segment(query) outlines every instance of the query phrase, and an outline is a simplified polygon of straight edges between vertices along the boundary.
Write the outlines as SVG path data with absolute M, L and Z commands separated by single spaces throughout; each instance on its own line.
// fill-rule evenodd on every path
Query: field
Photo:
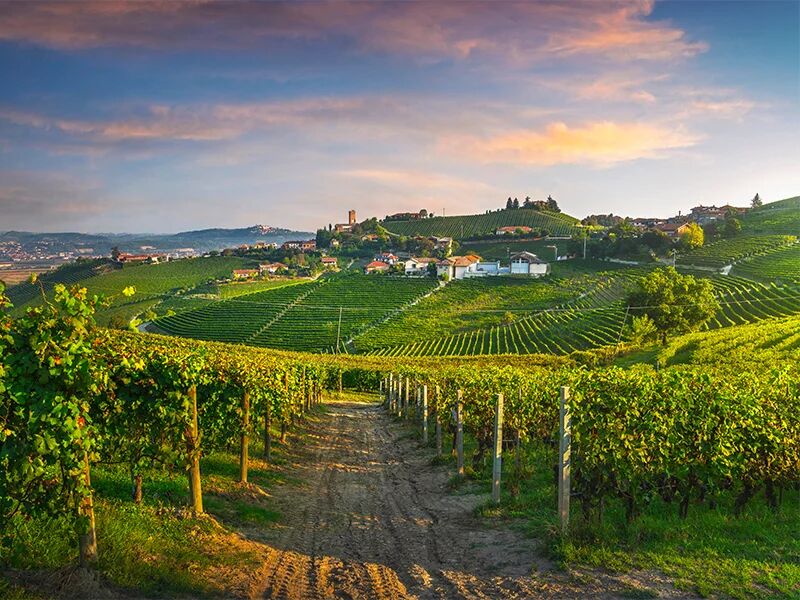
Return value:
M 39 284 L 32 284 L 26 281 L 10 287 L 7 291 L 7 295 L 14 306 L 20 308 L 29 302 L 37 299 L 41 293 L 40 283 L 46 293 L 50 293 L 55 285 L 61 283 L 67 285 L 71 285 L 82 282 L 87 279 L 101 274 L 108 273 L 113 269 L 108 261 L 96 260 L 98 261 L 86 261 L 68 264 L 48 273 L 39 276 Z
M 525 251 L 533 253 L 546 260 L 552 260 L 554 255 L 553 244 L 559 249 L 559 253 L 563 255 L 566 247 L 565 241 L 559 240 L 536 240 L 522 241 L 510 239 L 505 240 L 501 238 L 497 240 L 468 242 L 463 243 L 457 252 L 461 254 L 475 253 L 488 261 L 498 260 L 502 262 L 507 262 L 510 254 Z
M 733 274 L 750 278 L 764 280 L 775 280 L 800 282 L 800 243 L 795 245 L 777 250 L 768 254 L 741 260 L 733 267 Z
M 322 279 L 313 283 L 300 283 L 211 303 L 197 310 L 184 312 L 156 320 L 154 325 L 158 330 L 175 335 L 288 349 L 323 350 L 335 347 L 338 338 L 343 342 L 363 329 L 386 318 L 435 288 L 437 283 L 429 279 L 410 279 L 346 274 Z
M 783 249 L 797 241 L 796 237 L 781 235 L 749 236 L 742 235 L 731 239 L 714 242 L 696 249 L 678 254 L 677 262 L 678 266 L 692 266 L 718 268 L 735 263 L 742 260 L 769 254 L 776 251 Z
M 741 219 L 744 233 L 765 234 L 779 234 L 796 236 L 800 235 L 800 197 L 795 197 L 767 204 L 757 209 L 749 211 Z
M 526 226 L 540 230 L 546 230 L 551 236 L 570 236 L 575 230 L 576 219 L 560 213 L 541 212 L 530 209 L 518 209 L 516 210 L 501 210 L 481 215 L 437 217 L 408 221 L 385 221 L 380 223 L 391 233 L 410 237 L 419 235 L 426 236 L 451 237 L 458 240 L 471 237 L 492 234 L 500 227 L 509 226 Z

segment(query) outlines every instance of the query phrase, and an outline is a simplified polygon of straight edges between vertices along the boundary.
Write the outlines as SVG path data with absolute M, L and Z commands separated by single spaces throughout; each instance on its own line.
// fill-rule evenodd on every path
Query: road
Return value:
M 579 577 L 553 568 L 536 550 L 536 541 L 503 524 L 493 525 L 475 515 L 474 508 L 485 501 L 487 496 L 450 490 L 448 483 L 452 468 L 431 465 L 431 450 L 420 445 L 404 424 L 397 422 L 374 404 L 333 403 L 319 420 L 310 424 L 303 445 L 295 451 L 290 471 L 297 482 L 272 488 L 273 501 L 283 516 L 283 526 L 252 534 L 271 548 L 263 573 L 262 597 L 286 599 L 340 598 L 394 599 L 399 598 L 515 598 L 630 597 L 632 579 L 595 573 Z M 647 587 L 661 590 L 660 597 L 683 597 L 667 583 L 648 575 Z

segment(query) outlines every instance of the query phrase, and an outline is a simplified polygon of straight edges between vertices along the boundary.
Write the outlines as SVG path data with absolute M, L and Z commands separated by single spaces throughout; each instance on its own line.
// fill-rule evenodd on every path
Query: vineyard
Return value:
M 740 276 L 756 279 L 779 280 L 800 283 L 800 243 L 778 250 L 768 254 L 742 260 L 734 266 L 733 273 Z
M 101 274 L 110 272 L 112 268 L 108 261 L 85 261 L 63 265 L 54 271 L 40 275 L 38 279 L 47 294 L 51 293 L 56 284 L 73 285 L 80 283 L 87 279 Z M 19 308 L 41 296 L 41 290 L 39 286 L 26 281 L 8 288 L 7 295 L 15 307 Z
M 201 339 L 250 344 L 260 346 L 301 350 L 323 350 L 336 346 L 337 337 L 341 342 L 373 324 L 386 318 L 435 288 L 437 284 L 434 280 L 365 276 L 356 273 L 322 279 L 316 282 L 291 285 L 208 304 L 202 308 L 158 319 L 153 324 L 160 332 Z
M 796 237 L 784 235 L 767 235 L 765 236 L 742 236 L 716 242 L 679 254 L 677 260 L 678 266 L 691 266 L 711 268 L 720 268 L 749 258 L 767 255 L 785 248 L 797 241 Z
M 513 226 L 524 226 L 543 231 L 552 236 L 571 236 L 578 221 L 572 217 L 559 213 L 544 212 L 531 209 L 518 209 L 514 210 L 503 210 L 481 215 L 438 217 L 407 221 L 384 221 L 380 223 L 391 233 L 410 237 L 417 236 L 427 236 L 450 237 L 454 239 L 461 239 L 492 234 L 500 227 Z
M 800 197 L 796 197 L 770 203 L 756 209 L 748 211 L 742 218 L 743 232 L 750 234 L 779 234 L 795 236 L 800 235 Z
M 470 441 L 473 468 L 478 469 L 490 445 L 497 394 L 505 395 L 504 423 L 508 436 L 551 465 L 559 424 L 558 398 L 561 386 L 568 386 L 572 428 L 572 495 L 584 520 L 601 522 L 614 505 L 621 507 L 629 523 L 654 503 L 685 518 L 711 500 L 739 515 L 762 489 L 768 506 L 779 511 L 784 492 L 797 485 L 800 468 L 800 376 L 796 362 L 772 368 L 721 365 L 587 369 L 568 365 L 538 366 L 534 360 L 509 367 L 509 361 L 464 363 L 442 359 L 403 357 L 388 365 L 384 356 L 313 355 L 167 337 L 93 329 L 91 319 L 93 304 L 82 292 L 55 288 L 54 302 L 31 310 L 25 318 L 0 321 L 5 335 L 0 338 L 0 400 L 4 417 L 0 431 L 0 506 L 5 524 L 43 515 L 73 519 L 82 565 L 97 564 L 96 522 L 92 499 L 92 471 L 100 464 L 119 464 L 130 474 L 133 506 L 141 502 L 154 472 L 185 472 L 189 508 L 194 516 L 204 513 L 204 478 L 199 459 L 219 451 L 238 451 L 239 468 L 228 476 L 247 483 L 252 441 L 268 462 L 275 437 L 319 403 L 323 391 L 346 387 L 373 390 L 392 391 L 391 402 L 420 424 L 418 390 L 427 385 L 428 427 L 449 430 L 455 418 Z M 339 301 L 356 304 L 375 278 L 352 276 L 258 293 L 262 300 L 270 295 L 304 290 L 294 301 L 310 309 L 327 306 L 336 293 Z M 796 319 L 774 324 L 782 333 L 760 338 L 764 343 L 797 345 Z M 609 281 L 578 302 L 613 304 L 621 288 Z M 351 277 L 356 281 L 347 300 L 336 284 Z M 776 580 L 764 585 L 779 591 L 792 584 Z M 559 340 L 570 339 L 567 323 L 559 325 Z M 405 400 L 396 385 L 404 380 Z M 502 344 L 498 337 L 483 344 Z

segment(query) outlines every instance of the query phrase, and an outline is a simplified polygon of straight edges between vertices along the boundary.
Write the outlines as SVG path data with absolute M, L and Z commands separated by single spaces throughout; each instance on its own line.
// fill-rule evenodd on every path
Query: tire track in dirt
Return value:
M 549 564 L 537 559 L 536 542 L 510 529 L 490 526 L 474 516 L 474 508 L 485 500 L 485 496 L 448 493 L 449 469 L 430 465 L 430 451 L 407 435 L 407 426 L 395 420 L 374 404 L 330 403 L 326 414 L 308 425 L 302 444 L 293 450 L 293 463 L 288 468 L 301 483 L 278 486 L 271 490 L 276 507 L 283 515 L 283 525 L 246 534 L 268 546 L 265 566 L 259 571 L 265 579 L 259 591 L 261 597 L 291 600 L 332 598 L 401 599 L 405 598 L 434 599 L 457 598 L 484 599 L 620 597 L 631 590 L 623 580 L 604 575 L 578 579 L 564 572 L 548 571 Z M 669 598 L 686 597 L 670 587 L 660 597 Z

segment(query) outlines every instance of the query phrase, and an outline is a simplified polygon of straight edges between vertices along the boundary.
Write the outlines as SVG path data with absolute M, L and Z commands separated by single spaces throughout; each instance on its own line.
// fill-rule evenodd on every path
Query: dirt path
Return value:
M 474 516 L 473 508 L 485 500 L 485 496 L 454 494 L 447 492 L 448 468 L 430 466 L 430 452 L 405 434 L 406 429 L 374 405 L 340 403 L 328 405 L 328 413 L 309 429 L 306 444 L 298 450 L 290 472 L 302 482 L 273 489 L 273 500 L 284 516 L 282 527 L 246 533 L 271 547 L 261 573 L 264 598 L 308 599 L 315 598 L 525 598 L 618 597 L 629 596 L 633 580 L 603 576 L 575 576 L 551 570 L 548 562 L 538 559 L 534 541 L 506 528 L 494 528 Z M 683 597 L 666 584 L 660 597 Z

